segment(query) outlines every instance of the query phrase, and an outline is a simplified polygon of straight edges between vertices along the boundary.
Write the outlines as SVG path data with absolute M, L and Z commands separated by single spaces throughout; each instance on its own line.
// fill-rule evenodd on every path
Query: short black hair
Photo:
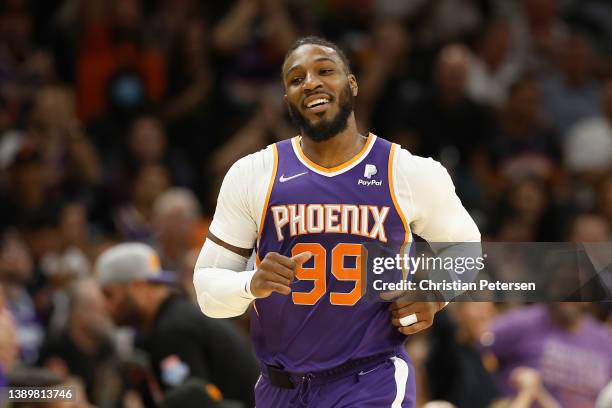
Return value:
M 340 47 L 333 42 L 317 36 L 308 36 L 297 39 L 290 47 L 285 55 L 283 62 L 283 66 L 290 55 L 298 48 L 303 45 L 317 45 L 330 48 L 334 50 L 341 60 L 345 66 L 348 74 L 352 73 L 349 61 L 347 57 Z

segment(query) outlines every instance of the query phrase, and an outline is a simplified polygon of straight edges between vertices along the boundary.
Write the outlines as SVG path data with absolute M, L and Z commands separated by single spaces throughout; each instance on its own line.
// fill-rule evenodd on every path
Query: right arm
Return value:
M 214 217 L 206 240 L 196 263 L 193 280 L 198 303 L 203 313 L 210 317 L 223 318 L 238 316 L 245 312 L 252 300 L 269 296 L 273 291 L 287 296 L 291 291 L 290 285 L 294 278 L 296 266 L 311 258 L 309 253 L 300 254 L 290 258 L 271 252 L 261 261 L 257 269 L 245 272 L 247 261 L 257 238 L 258 224 L 261 215 L 272 172 L 273 158 L 271 149 L 267 149 L 239 160 L 229 170 L 222 184 Z

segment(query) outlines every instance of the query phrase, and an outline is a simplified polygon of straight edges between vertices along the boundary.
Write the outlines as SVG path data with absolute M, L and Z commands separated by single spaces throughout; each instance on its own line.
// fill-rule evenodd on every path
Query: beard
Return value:
M 291 103 L 288 104 L 290 117 L 293 123 L 301 130 L 301 134 L 315 142 L 319 142 L 327 140 L 333 137 L 347 128 L 348 124 L 348 119 L 354 108 L 354 97 L 348 82 L 346 86 L 342 91 L 338 100 L 339 106 L 339 111 L 334 117 L 329 120 L 322 119 L 318 122 L 314 124 L 309 121 L 300 111 L 296 106 Z
M 118 312 L 116 316 L 114 316 L 114 321 L 117 326 L 137 326 L 143 322 L 143 319 L 136 303 L 132 296 L 128 293 L 125 293 L 123 298 L 118 308 Z

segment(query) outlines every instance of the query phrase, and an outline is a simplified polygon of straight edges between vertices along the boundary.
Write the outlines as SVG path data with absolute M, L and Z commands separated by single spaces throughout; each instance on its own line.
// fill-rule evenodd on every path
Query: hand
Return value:
M 410 335 L 415 334 L 430 327 L 433 323 L 435 314 L 442 309 L 444 303 L 436 301 L 434 302 L 417 302 L 398 299 L 390 305 L 389 309 L 392 317 L 392 324 L 397 327 L 400 332 L 406 335 Z M 412 315 L 412 314 L 416 314 L 417 322 L 407 326 L 403 326 L 400 322 L 401 318 Z
M 519 391 L 529 391 L 534 392 L 539 389 L 542 385 L 541 381 L 541 377 L 538 371 L 532 368 L 528 367 L 518 367 L 511 371 L 510 378 L 510 383 Z
M 288 296 L 291 292 L 290 286 L 294 279 L 296 267 L 301 265 L 310 259 L 313 253 L 308 252 L 304 252 L 290 258 L 279 254 L 275 252 L 268 252 L 260 264 L 258 269 L 252 277 L 250 285 L 251 293 L 257 298 L 265 298 L 276 292 Z

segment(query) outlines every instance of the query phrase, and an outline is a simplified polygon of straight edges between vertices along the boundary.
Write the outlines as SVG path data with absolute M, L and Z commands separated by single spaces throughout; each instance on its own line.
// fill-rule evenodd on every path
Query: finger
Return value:
M 410 307 L 416 307 L 416 306 L 418 302 L 410 302 L 398 300 L 399 301 L 394 302 L 389 305 L 389 310 L 391 313 Z M 415 311 L 411 312 L 409 313 L 415 313 L 413 312 Z
M 269 258 L 273 263 L 277 263 L 285 267 L 293 270 L 295 267 L 295 261 L 291 258 L 280 254 L 275 252 L 274 252 L 267 254 L 266 258 Z
M 284 275 L 273 272 L 267 272 L 266 274 L 262 276 L 264 281 L 266 281 L 278 283 L 283 285 L 288 286 L 292 283 L 292 279 L 289 278 Z
M 265 265 L 261 265 L 267 273 L 266 276 L 269 274 L 276 274 L 282 276 L 287 279 L 288 279 L 292 282 L 294 278 L 295 274 L 294 270 L 278 263 L 271 261 Z
M 308 251 L 297 254 L 290 259 L 292 260 L 299 266 L 303 265 L 306 262 L 312 257 L 312 253 Z
M 289 295 L 291 292 L 291 288 L 288 286 L 277 283 L 276 282 L 268 281 L 267 283 L 266 281 L 266 286 L 268 289 L 281 294 L 284 295 Z
M 397 328 L 399 329 L 397 330 L 406 335 L 412 335 L 417 333 L 430 327 L 431 326 L 431 322 L 427 321 L 419 321 L 419 322 L 412 325 L 411 326 L 401 327 Z
M 404 315 L 403 316 L 397 317 L 393 317 L 391 320 L 392 324 L 397 327 L 408 327 L 426 319 L 425 317 L 416 313 L 412 314 Z M 413 323 L 410 323 L 410 320 L 414 320 L 413 321 Z M 408 316 L 416 316 L 412 318 Z M 415 317 L 417 321 L 414 321 Z
M 413 303 L 406 306 L 400 307 L 395 309 L 391 309 L 390 312 L 393 317 L 401 317 L 409 315 L 417 312 L 421 312 L 423 310 L 418 304 L 414 303 Z

